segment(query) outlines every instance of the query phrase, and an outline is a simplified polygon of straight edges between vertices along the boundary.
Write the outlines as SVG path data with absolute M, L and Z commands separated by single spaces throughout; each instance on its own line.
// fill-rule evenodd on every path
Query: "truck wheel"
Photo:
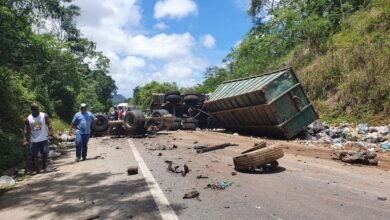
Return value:
M 166 102 L 170 102 L 174 104 L 176 104 L 180 102 L 181 100 L 181 96 L 176 94 L 171 94 L 173 95 L 169 95 L 165 96 L 165 100 Z
M 182 123 L 181 125 L 182 119 L 183 118 L 174 118 L 173 123 L 172 129 L 175 130 L 181 129 L 182 127 Z
M 184 103 L 188 105 L 196 105 L 200 102 L 200 98 L 199 95 L 194 93 L 195 94 L 186 94 L 183 99 Z
M 195 130 L 197 127 L 197 120 L 191 117 L 187 118 L 184 118 L 182 121 L 182 126 L 183 130 Z
M 129 131 L 136 132 L 140 132 L 144 131 L 145 121 L 145 117 L 142 111 L 130 111 L 128 112 L 127 112 L 125 117 L 124 120 L 125 129 Z
M 262 166 L 269 163 L 272 163 L 272 165 L 275 165 L 275 161 L 280 158 L 284 156 L 283 151 L 281 146 L 277 145 L 275 145 L 268 147 L 264 148 L 244 154 L 233 158 L 234 166 L 237 171 L 241 171 L 246 170 L 250 168 Z
M 93 131 L 96 132 L 103 132 L 107 130 L 108 130 L 109 124 L 108 118 L 105 115 L 101 114 L 96 114 L 95 117 L 97 120 L 92 122 L 92 124 L 91 126 Z
M 168 115 L 169 113 L 167 110 L 163 109 L 157 109 L 159 110 L 154 110 L 151 115 L 153 117 L 161 117 L 165 115 Z

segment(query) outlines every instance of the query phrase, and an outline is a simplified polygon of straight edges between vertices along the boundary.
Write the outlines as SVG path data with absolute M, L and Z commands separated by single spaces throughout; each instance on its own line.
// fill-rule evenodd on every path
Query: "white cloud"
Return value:
M 153 26 L 155 29 L 162 30 L 164 30 L 170 27 L 163 22 L 160 22 L 156 24 Z
M 201 59 L 196 57 L 193 52 L 197 46 L 196 41 L 190 33 L 182 33 L 147 35 L 148 31 L 141 26 L 142 15 L 138 0 L 114 0 L 110 1 L 100 0 L 76 0 L 75 3 L 81 7 L 81 15 L 77 20 L 78 25 L 83 35 L 96 43 L 97 49 L 102 51 L 111 60 L 110 74 L 116 82 L 118 89 L 118 93 L 128 96 L 132 94 L 132 90 L 137 86 L 141 86 L 146 83 L 155 80 L 162 82 L 177 82 L 179 86 L 192 86 L 196 84 L 201 77 L 201 73 L 207 65 L 207 60 Z M 179 13 L 166 11 L 164 16 L 173 17 L 179 17 L 184 15 Z M 194 13 L 194 9 L 189 10 L 184 8 L 182 3 L 182 10 L 187 11 L 185 14 Z M 171 0 L 163 2 L 171 5 Z M 186 2 L 192 2 L 195 6 L 197 12 L 196 4 L 191 1 L 183 1 Z M 159 22 L 161 27 L 164 27 L 163 22 Z
M 208 34 L 203 36 L 202 36 L 200 40 L 202 45 L 206 48 L 211 49 L 215 47 L 216 40 L 215 39 L 212 35 Z
M 160 0 L 155 4 L 154 11 L 154 18 L 159 19 L 167 17 L 170 18 L 177 18 L 179 19 L 187 16 L 191 14 L 195 15 L 196 14 L 197 14 L 198 9 L 196 3 L 192 0 Z

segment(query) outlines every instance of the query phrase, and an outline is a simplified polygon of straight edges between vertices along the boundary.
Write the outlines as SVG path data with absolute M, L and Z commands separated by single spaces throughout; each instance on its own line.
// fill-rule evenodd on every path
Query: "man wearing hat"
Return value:
M 88 143 L 90 135 L 92 121 L 96 119 L 95 118 L 94 116 L 91 112 L 87 111 L 87 104 L 83 103 L 80 106 L 80 112 L 78 112 L 74 115 L 70 128 L 70 132 L 73 133 L 73 129 L 76 128 L 76 162 L 79 162 L 82 157 L 82 160 L 86 160 L 87 157 Z
M 29 153 L 31 157 L 32 161 L 32 168 L 33 174 L 39 173 L 40 171 L 37 165 L 37 161 L 38 153 L 40 152 L 42 156 L 42 169 L 45 170 L 46 168 L 46 163 L 49 149 L 48 145 L 49 135 L 52 136 L 53 132 L 52 125 L 49 117 L 46 113 L 40 112 L 39 104 L 35 102 L 31 104 L 31 113 L 25 120 L 23 145 L 28 145 L 29 149 Z

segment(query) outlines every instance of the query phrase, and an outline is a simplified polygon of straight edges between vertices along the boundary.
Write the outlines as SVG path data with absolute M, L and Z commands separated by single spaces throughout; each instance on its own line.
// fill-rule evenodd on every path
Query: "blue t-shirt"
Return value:
M 72 124 L 74 124 L 76 128 L 76 132 L 80 133 L 81 134 L 90 134 L 92 119 L 93 121 L 95 117 L 94 116 L 91 112 L 87 112 L 84 114 L 80 112 L 79 112 L 75 114 L 72 121 Z

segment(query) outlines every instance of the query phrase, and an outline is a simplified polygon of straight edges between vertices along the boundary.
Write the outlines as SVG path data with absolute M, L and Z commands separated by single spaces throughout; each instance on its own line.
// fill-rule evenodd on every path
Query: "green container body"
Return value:
M 300 132 L 308 125 L 318 119 L 318 115 L 315 110 L 312 104 L 307 97 L 297 77 L 292 68 L 288 68 L 269 73 L 251 77 L 227 81 L 221 84 L 205 103 L 204 106 L 211 115 L 214 116 L 223 127 L 228 128 L 239 129 L 245 131 L 256 132 L 267 136 L 288 138 L 289 139 L 295 136 Z

